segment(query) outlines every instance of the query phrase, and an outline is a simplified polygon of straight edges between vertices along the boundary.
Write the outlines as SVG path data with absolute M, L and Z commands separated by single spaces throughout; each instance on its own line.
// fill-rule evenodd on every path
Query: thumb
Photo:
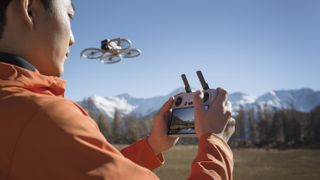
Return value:
M 167 111 L 168 113 L 174 101 L 173 97 L 170 97 L 164 104 L 161 108 L 159 112 L 162 116 L 163 115 L 167 113 Z
M 199 91 L 198 90 L 195 94 L 194 98 L 193 102 L 194 100 L 194 113 L 195 123 L 194 121 L 196 133 L 198 137 L 199 139 L 202 133 L 201 132 L 201 119 L 204 118 L 205 111 L 203 106 L 203 102 L 200 96 L 201 92 Z
M 196 91 L 195 96 L 194 94 L 194 98 L 193 102 L 194 100 L 194 105 L 195 115 L 198 115 L 203 113 L 204 112 L 203 103 L 203 102 L 200 96 L 201 94 L 201 92 L 200 91 Z

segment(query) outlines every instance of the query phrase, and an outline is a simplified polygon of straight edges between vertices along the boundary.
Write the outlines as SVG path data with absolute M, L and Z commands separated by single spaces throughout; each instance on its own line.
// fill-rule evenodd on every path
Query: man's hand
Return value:
M 169 149 L 175 145 L 178 140 L 178 138 L 169 137 L 167 134 L 168 130 L 168 121 L 170 114 L 170 109 L 174 101 L 172 97 L 162 106 L 162 107 L 153 120 L 152 130 L 150 135 L 148 138 L 148 142 L 151 147 L 156 155 L 164 151 Z
M 227 93 L 223 88 L 218 88 L 217 91 L 218 95 L 207 111 L 205 111 L 202 99 L 200 97 L 201 92 L 198 91 L 194 98 L 195 112 L 195 126 L 196 132 L 198 139 L 204 134 L 209 133 L 213 133 L 221 137 L 227 142 L 234 132 L 235 130 L 235 121 L 231 115 L 231 105 L 229 101 L 228 103 L 227 97 Z

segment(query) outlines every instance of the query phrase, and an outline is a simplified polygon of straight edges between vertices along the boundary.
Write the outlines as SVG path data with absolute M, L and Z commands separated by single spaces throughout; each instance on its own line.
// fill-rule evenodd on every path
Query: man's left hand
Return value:
M 167 133 L 168 131 L 168 122 L 170 114 L 170 109 L 174 101 L 173 97 L 171 97 L 162 107 L 153 120 L 152 130 L 150 135 L 148 138 L 148 142 L 151 147 L 156 155 L 160 153 L 169 149 L 175 145 L 179 138 L 169 137 Z

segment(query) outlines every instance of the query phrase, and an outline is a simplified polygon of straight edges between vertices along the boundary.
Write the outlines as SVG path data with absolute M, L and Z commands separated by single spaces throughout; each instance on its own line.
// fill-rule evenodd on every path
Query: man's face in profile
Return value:
M 74 9 L 72 5 L 71 0 L 52 0 L 52 7 L 49 11 L 42 7 L 44 6 L 38 6 L 34 5 L 34 14 L 32 14 L 34 19 L 34 30 L 32 33 L 34 41 L 32 43 L 31 47 L 35 48 L 28 51 L 35 53 L 32 57 L 36 67 L 42 74 L 46 75 L 61 76 L 64 70 L 64 63 L 68 56 L 69 52 L 69 47 L 74 43 L 74 39 L 73 34 L 71 28 L 71 21 L 74 14 Z

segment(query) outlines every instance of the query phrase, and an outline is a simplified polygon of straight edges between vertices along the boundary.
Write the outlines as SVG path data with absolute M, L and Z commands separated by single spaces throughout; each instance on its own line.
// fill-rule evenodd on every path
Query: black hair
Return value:
M 1 0 L 0 3 L 0 38 L 1 40 L 2 36 L 6 23 L 6 11 L 8 6 L 12 0 Z M 50 11 L 51 13 L 52 9 L 52 0 L 41 0 L 42 3 L 46 11 Z

